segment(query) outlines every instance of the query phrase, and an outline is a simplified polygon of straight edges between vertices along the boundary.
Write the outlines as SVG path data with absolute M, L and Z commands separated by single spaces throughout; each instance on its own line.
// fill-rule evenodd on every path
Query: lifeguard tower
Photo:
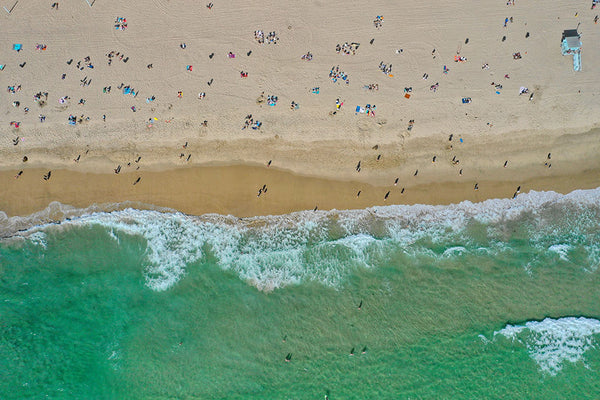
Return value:
M 577 29 L 572 29 L 568 30 L 564 30 L 562 37 L 562 46 L 561 44 L 562 55 L 573 55 L 573 65 L 574 71 L 581 71 L 581 47 L 580 36 Z

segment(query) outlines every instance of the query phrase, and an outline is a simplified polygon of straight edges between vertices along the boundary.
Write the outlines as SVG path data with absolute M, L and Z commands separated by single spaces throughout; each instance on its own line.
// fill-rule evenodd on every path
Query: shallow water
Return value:
M 600 188 L 563 195 L 547 192 L 522 194 L 515 200 L 492 200 L 448 206 L 394 206 L 352 211 L 304 212 L 282 216 L 241 219 L 215 215 L 193 217 L 175 213 L 114 207 L 107 211 L 58 208 L 27 218 L 0 219 L 5 238 L 0 243 L 0 398 L 56 398 L 324 399 L 409 398 L 596 398 L 600 393 L 600 302 Z M 61 223 L 45 224 L 50 218 Z

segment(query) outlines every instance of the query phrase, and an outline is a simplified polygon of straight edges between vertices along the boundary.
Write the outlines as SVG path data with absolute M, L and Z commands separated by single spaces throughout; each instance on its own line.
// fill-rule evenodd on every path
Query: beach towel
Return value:
M 18 51 L 22 50 L 22 44 L 13 44 L 13 50 Z

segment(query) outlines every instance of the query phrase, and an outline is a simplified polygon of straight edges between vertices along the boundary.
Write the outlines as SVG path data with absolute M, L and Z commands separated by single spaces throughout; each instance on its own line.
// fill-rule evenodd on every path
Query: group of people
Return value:
M 261 30 L 256 30 L 254 33 L 255 40 L 260 44 L 275 44 L 279 41 L 279 37 L 277 35 L 275 31 L 269 32 L 269 33 L 265 35 L 265 33 Z
M 257 120 L 254 120 L 252 114 L 250 114 L 246 116 L 245 120 L 244 125 L 241 130 L 245 130 L 247 128 L 252 128 L 253 130 L 257 130 L 261 128 L 262 124 L 263 123 Z
M 129 57 L 125 57 L 125 55 L 119 52 L 111 51 L 110 53 L 106 54 L 106 55 L 108 59 L 108 65 L 110 66 L 112 63 L 113 58 L 115 59 L 117 58 L 125 63 L 126 63 L 129 61 Z
M 330 77 L 334 83 L 338 82 L 338 79 L 340 79 L 346 83 L 348 86 L 349 82 L 349 78 L 347 74 L 342 71 L 339 66 L 333 66 L 330 71 L 329 75 L 329 79 Z
M 358 48 L 359 48 L 360 44 L 360 43 L 353 42 L 351 43 L 346 42 L 342 45 L 338 44 L 336 46 L 336 53 L 340 54 L 341 53 L 348 55 L 355 55 Z
M 389 75 L 392 73 L 392 64 L 389 64 L 389 67 L 388 65 L 383 63 L 383 61 L 381 61 L 379 65 L 379 68 L 384 74 Z

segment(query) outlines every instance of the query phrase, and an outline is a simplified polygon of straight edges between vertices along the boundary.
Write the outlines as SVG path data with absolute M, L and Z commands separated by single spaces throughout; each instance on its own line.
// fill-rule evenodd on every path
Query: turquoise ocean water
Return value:
M 444 206 L 393 206 L 351 211 L 303 212 L 288 215 L 239 219 L 216 215 L 195 217 L 162 210 L 136 210 L 125 205 L 79 210 L 54 204 L 44 211 L 25 218 L 0 218 L 0 399 L 534 399 L 600 399 L 600 188 L 562 195 L 550 192 L 523 193 L 514 200 L 499 200 Z

